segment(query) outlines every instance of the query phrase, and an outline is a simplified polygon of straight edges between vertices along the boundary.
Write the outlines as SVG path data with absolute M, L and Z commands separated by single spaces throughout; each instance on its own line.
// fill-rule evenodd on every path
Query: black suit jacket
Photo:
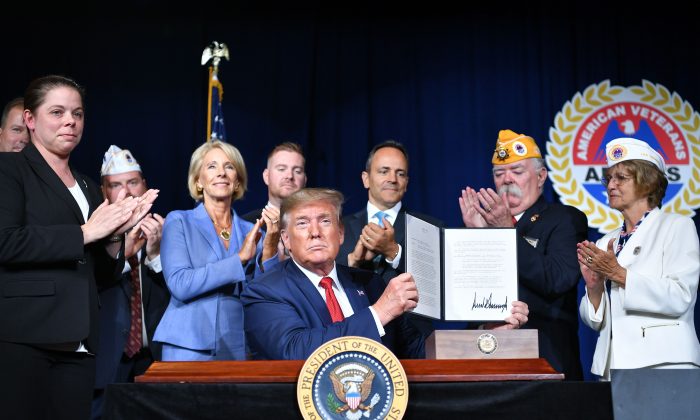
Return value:
M 393 224 L 395 240 L 402 248 L 402 256 L 396 269 L 395 269 L 387 262 L 385 258 L 381 258 L 377 266 L 371 261 L 367 261 L 360 264 L 359 268 L 372 271 L 381 276 L 386 284 L 393 278 L 405 271 L 405 215 L 408 210 L 405 206 L 402 206 Z M 348 261 L 347 256 L 353 251 L 362 231 L 368 220 L 366 206 L 356 213 L 343 217 L 344 233 L 344 241 L 335 260 L 339 264 L 347 265 Z M 433 329 L 433 325 L 430 319 L 408 312 L 407 317 L 410 323 L 423 334 L 429 334 Z M 412 212 L 418 216 L 438 226 L 443 226 L 442 222 L 430 216 Z
M 132 293 L 130 272 L 120 274 L 120 279 L 118 283 L 99 291 L 100 305 L 100 351 L 96 357 L 96 388 L 104 388 L 108 383 L 125 382 L 129 379 L 129 372 L 121 372 L 124 376 L 120 377 L 118 368 L 129 335 L 131 319 L 130 314 L 130 300 Z M 170 294 L 164 279 L 163 271 L 156 273 L 145 265 L 145 248 L 141 253 L 140 266 L 142 288 L 141 292 L 146 330 L 150 352 L 143 352 L 135 357 L 147 357 L 149 361 L 139 363 L 139 369 L 144 369 L 149 363 L 162 358 L 162 343 L 153 341 L 153 336 L 170 300 Z M 132 372 L 135 376 L 144 372 Z
M 576 253 L 576 244 L 587 238 L 587 219 L 584 213 L 573 207 L 555 203 L 549 203 L 541 196 L 532 207 L 526 210 L 516 225 L 518 236 L 517 251 L 518 255 L 519 299 L 529 305 L 529 321 L 523 328 L 539 329 L 539 353 L 557 370 L 563 372 L 568 380 L 577 380 L 582 378 L 582 371 L 579 354 L 577 288 L 581 276 Z
M 252 210 L 242 216 L 241 215 L 241 219 L 249 221 L 251 223 L 255 223 L 255 220 L 260 218 L 262 214 L 262 208 Z M 262 230 L 267 230 L 267 225 L 262 225 Z
M 97 351 L 98 307 L 96 279 L 112 281 L 123 265 L 123 260 L 115 261 L 106 252 L 103 243 L 83 244 L 81 225 L 85 223 L 77 203 L 67 188 L 31 142 L 21 153 L 0 153 L 0 260 L 0 340 L 21 343 L 52 344 L 85 341 L 91 352 Z M 92 212 L 102 201 L 97 184 L 73 170 L 74 176 L 87 199 Z

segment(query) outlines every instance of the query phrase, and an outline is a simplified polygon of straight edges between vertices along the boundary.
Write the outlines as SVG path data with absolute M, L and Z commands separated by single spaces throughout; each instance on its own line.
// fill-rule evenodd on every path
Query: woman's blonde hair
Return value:
M 191 197 L 198 202 L 203 201 L 203 191 L 197 189 L 197 183 L 204 157 L 210 151 L 217 148 L 223 151 L 227 157 L 233 164 L 237 174 L 237 178 L 239 186 L 232 195 L 233 201 L 242 198 L 247 188 L 247 173 L 244 161 L 238 149 L 230 144 L 217 140 L 205 142 L 194 151 L 191 157 L 188 174 L 188 189 Z

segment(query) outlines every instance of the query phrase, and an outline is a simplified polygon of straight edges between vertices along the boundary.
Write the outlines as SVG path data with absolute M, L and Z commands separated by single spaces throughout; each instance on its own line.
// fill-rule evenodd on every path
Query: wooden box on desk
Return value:
M 538 331 L 534 329 L 518 329 L 516 330 L 436 330 L 426 339 L 426 359 L 524 359 L 539 358 L 538 337 Z

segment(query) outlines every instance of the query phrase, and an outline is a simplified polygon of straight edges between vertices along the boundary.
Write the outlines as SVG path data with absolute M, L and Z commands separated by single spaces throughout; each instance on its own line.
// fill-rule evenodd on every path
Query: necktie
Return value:
M 384 226 L 383 223 L 383 219 L 388 215 L 382 211 L 377 211 L 379 212 L 375 213 L 374 217 L 376 217 L 378 221 L 378 225 L 382 227 Z
M 384 219 L 387 215 L 384 211 L 379 211 L 375 213 L 374 217 L 378 219 L 378 224 L 380 227 L 384 227 L 383 221 Z M 379 254 L 374 257 L 373 262 L 375 271 L 380 267 L 383 256 L 382 254 Z
M 516 217 L 514 216 L 512 216 L 512 221 L 514 226 L 516 226 L 516 225 L 518 221 Z
M 339 304 L 337 300 L 334 292 L 332 288 L 332 279 L 329 277 L 323 277 L 320 282 L 321 287 L 325 288 L 326 304 L 328 309 L 331 316 L 332 322 L 338 322 L 344 320 L 344 316 Z
M 139 263 L 138 258 L 134 255 L 128 259 L 131 269 L 130 273 L 132 293 L 130 299 L 130 304 L 131 322 L 128 340 L 125 346 L 124 352 L 129 358 L 139 352 L 142 346 L 143 339 L 142 334 L 142 309 L 141 290 L 139 276 Z

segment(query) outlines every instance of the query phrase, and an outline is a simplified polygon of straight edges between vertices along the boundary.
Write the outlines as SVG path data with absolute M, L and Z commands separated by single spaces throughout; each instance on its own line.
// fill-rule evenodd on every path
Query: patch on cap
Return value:
M 629 160 L 644 160 L 652 163 L 664 173 L 666 169 L 665 161 L 661 155 L 644 141 L 632 138 L 617 138 L 607 143 L 606 148 L 607 165 L 610 167 L 618 163 Z

